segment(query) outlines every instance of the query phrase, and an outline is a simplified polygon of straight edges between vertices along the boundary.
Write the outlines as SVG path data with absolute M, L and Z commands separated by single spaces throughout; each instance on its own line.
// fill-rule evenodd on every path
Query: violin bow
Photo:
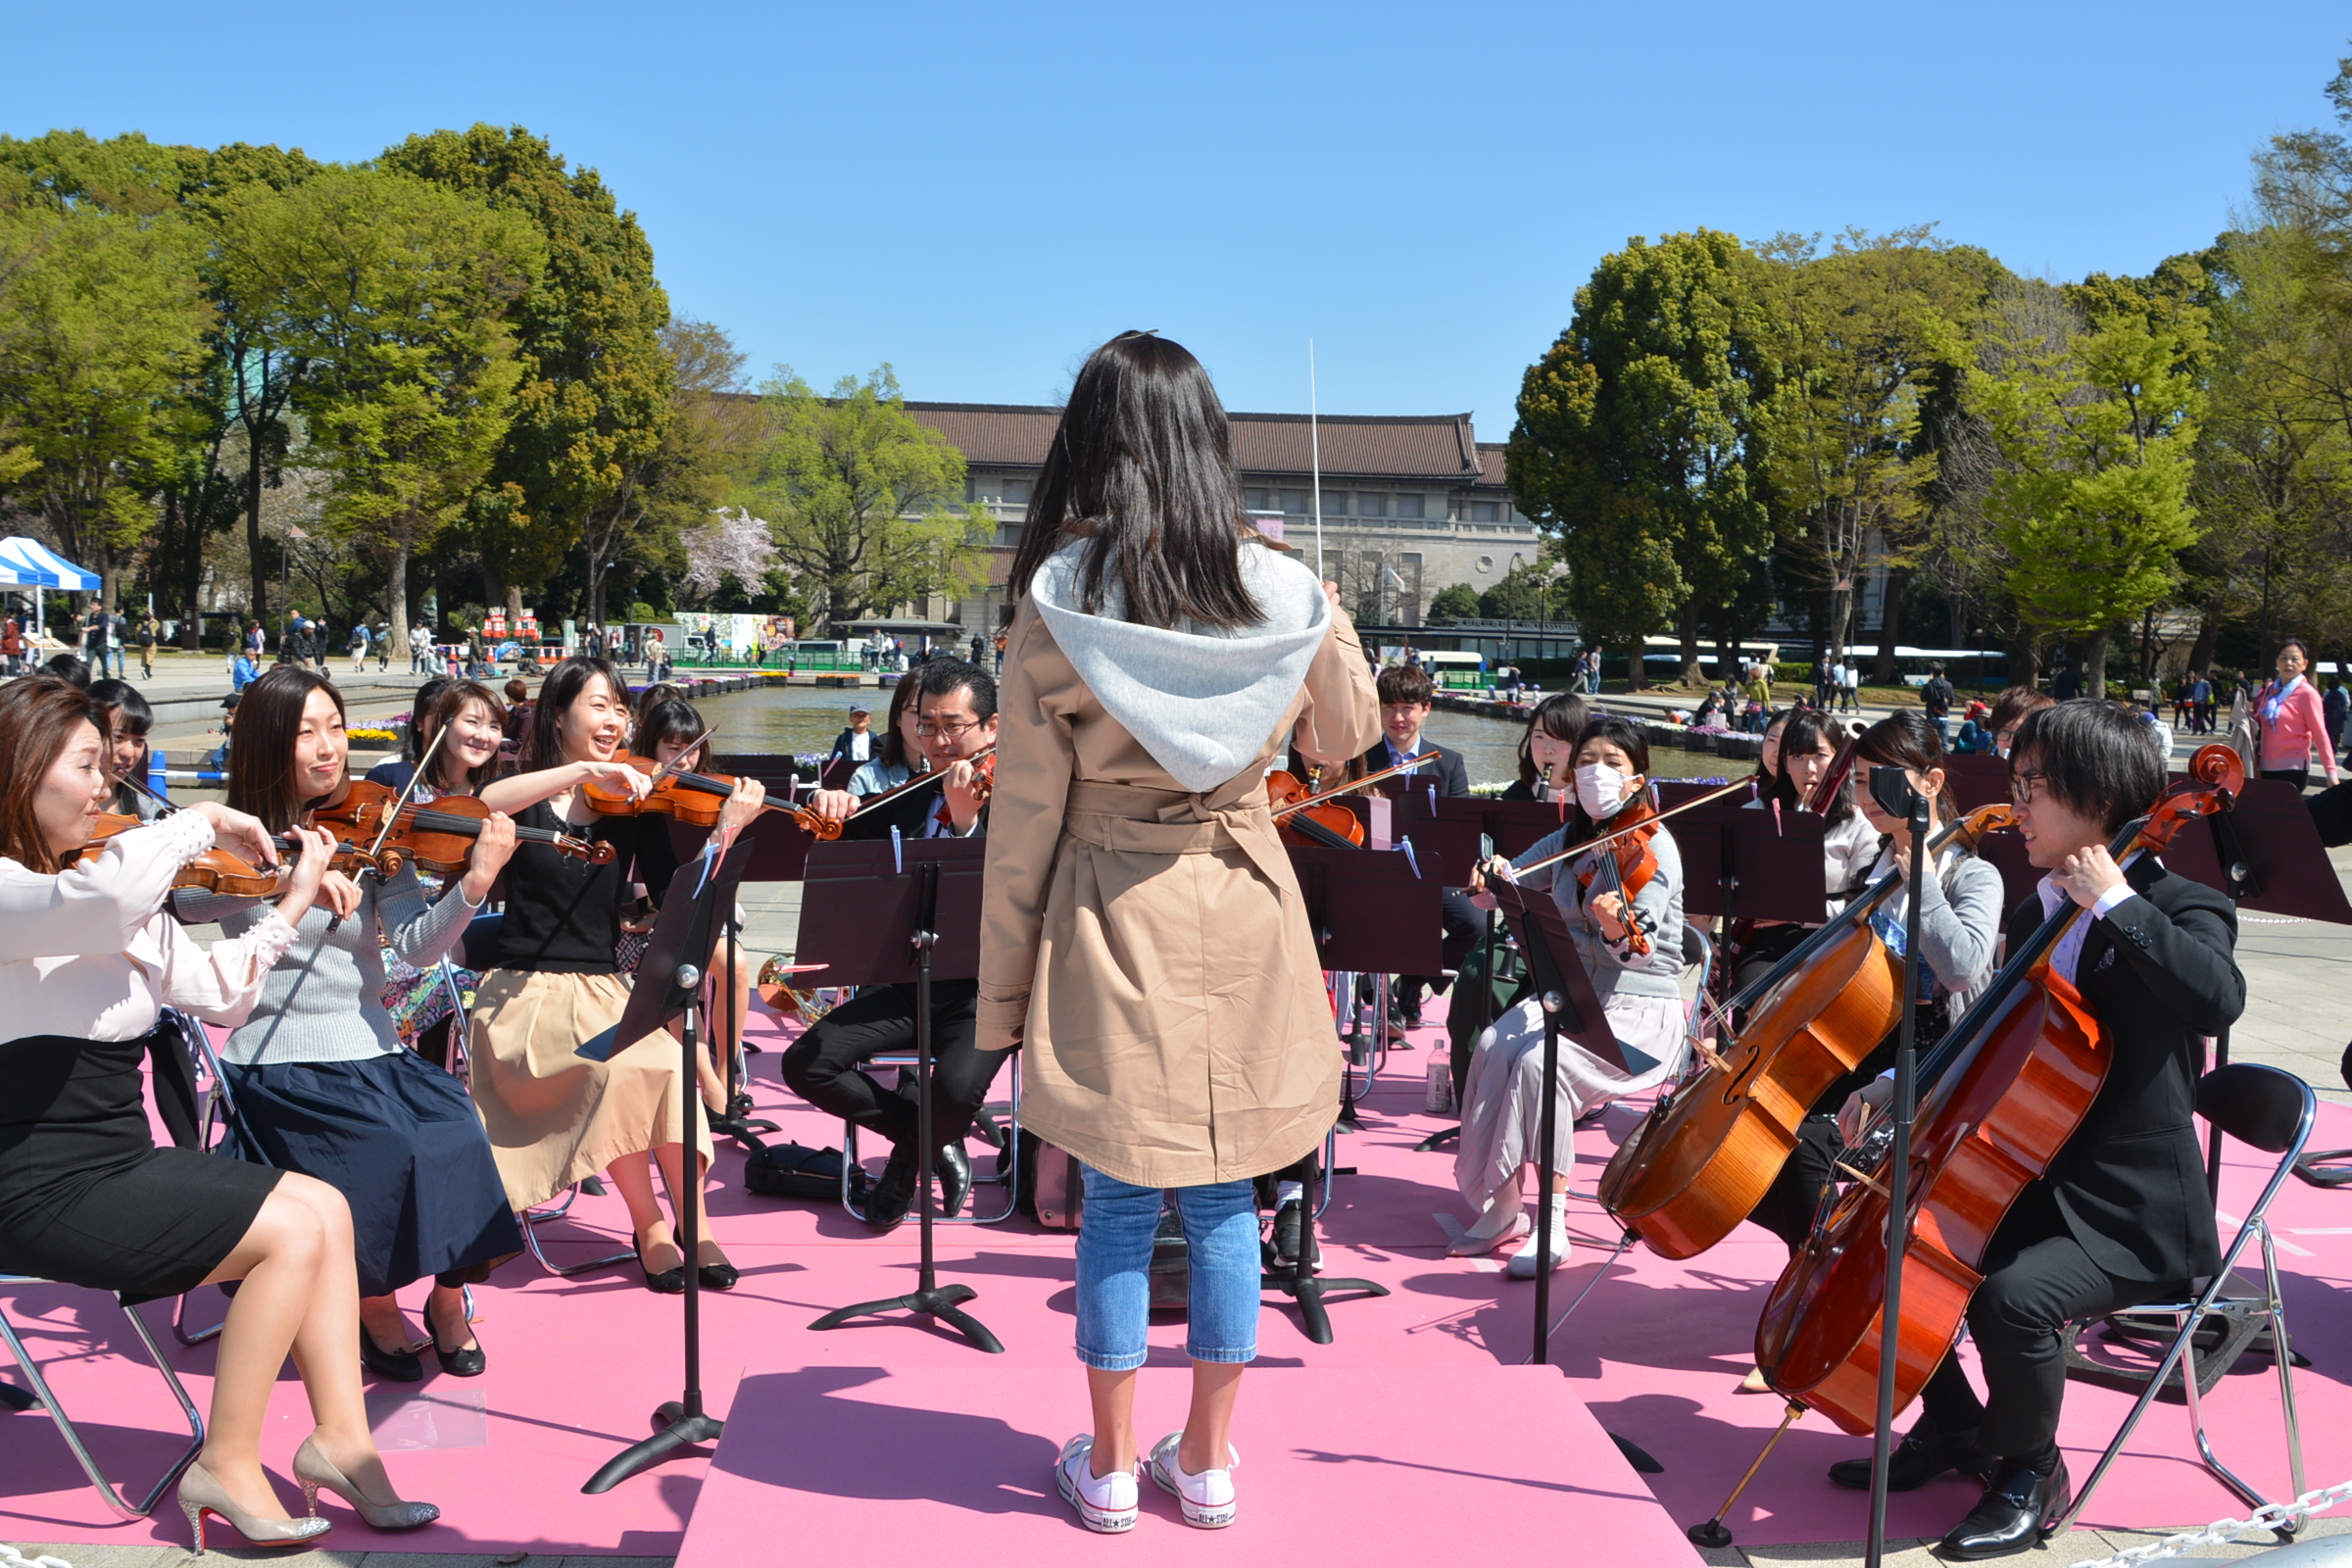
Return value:
M 1277 819 L 1345 795 L 1391 776 L 1416 768 L 1426 761 L 1434 760 L 1435 753 L 1424 753 L 1405 761 L 1366 775 L 1331 790 L 1284 807 L 1270 814 Z
M 673 773 L 690 770 L 685 765 L 688 760 L 701 750 L 715 731 L 715 725 L 708 725 L 699 735 L 666 763 L 660 764 L 649 778 L 649 789 Z
M 367 853 L 371 857 L 377 855 L 396 822 L 401 811 L 407 808 L 418 784 L 425 776 L 433 759 L 447 735 L 449 726 L 444 725 L 438 729 L 420 757 L 410 778 L 388 811 L 384 813 L 376 837 Z
M 932 768 L 899 785 L 870 797 L 844 820 L 851 820 L 916 789 L 943 782 L 948 768 Z M 993 744 L 968 758 L 956 760 L 976 763 L 982 759 L 993 755 L 996 748 Z
M 1642 822 L 1580 842 L 1527 866 L 1513 868 L 1517 874 L 1544 868 L 1575 856 L 1612 846 L 1621 838 L 1716 800 L 1746 786 L 1749 781 L 1742 779 L 1694 798 L 1673 808 L 1658 811 Z

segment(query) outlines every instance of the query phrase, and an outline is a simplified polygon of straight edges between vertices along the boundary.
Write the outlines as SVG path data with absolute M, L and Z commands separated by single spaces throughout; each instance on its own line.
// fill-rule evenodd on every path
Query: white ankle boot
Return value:
M 1548 1228 L 1550 1238 L 1551 1265 L 1555 1270 L 1566 1262 L 1570 1249 L 1570 1242 L 1565 1223 L 1567 1198 L 1565 1194 L 1548 1195 L 1541 1223 Z M 1512 1278 L 1532 1279 L 1537 1275 L 1539 1236 L 1531 1233 L 1524 1247 L 1510 1258 L 1507 1271 Z

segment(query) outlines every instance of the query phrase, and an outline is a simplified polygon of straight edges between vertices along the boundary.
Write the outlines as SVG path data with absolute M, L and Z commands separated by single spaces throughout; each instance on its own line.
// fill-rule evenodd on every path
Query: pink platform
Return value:
M 941 1228 L 941 1275 L 980 1291 L 970 1308 L 1004 1341 L 1005 1355 L 984 1356 L 935 1329 L 875 1323 L 812 1335 L 807 1325 L 824 1309 L 911 1288 L 914 1229 L 876 1239 L 833 1206 L 748 1198 L 732 1146 L 722 1148 L 713 1224 L 745 1277 L 734 1293 L 706 1296 L 706 1397 L 732 1426 L 716 1452 L 678 1458 L 595 1498 L 577 1489 L 678 1390 L 678 1307 L 619 1268 L 561 1281 L 518 1259 L 479 1294 L 488 1376 L 406 1386 L 370 1384 L 377 1433 L 405 1494 L 442 1504 L 444 1522 L 409 1536 L 376 1535 L 330 1498 L 336 1549 L 652 1555 L 804 1549 L 819 1537 L 956 1550 L 1085 1540 L 1047 1486 L 1052 1452 L 1086 1421 L 1082 1377 L 1070 1351 L 1074 1239 L 1027 1224 Z M 1785 1254 L 1753 1227 L 1687 1264 L 1630 1251 L 1552 1343 L 1561 1378 L 1520 1368 L 1531 1343 L 1532 1286 L 1442 1251 L 1461 1213 L 1449 1156 L 1410 1149 L 1441 1120 L 1419 1112 L 1425 1050 L 1396 1054 L 1355 1136 L 1342 1138 L 1336 1200 L 1325 1221 L 1328 1271 L 1379 1279 L 1394 1296 L 1334 1305 L 1336 1344 L 1312 1346 L 1290 1306 L 1271 1297 L 1240 1419 L 1244 1517 L 1222 1537 L 1187 1530 L 1155 1501 L 1122 1551 L 1174 1553 L 1259 1546 L 1311 1529 L 1318 1545 L 1410 1540 L 1501 1548 L 1573 1528 L 1577 1543 L 1644 1562 L 1690 1561 L 1679 1530 L 1712 1512 L 1780 1416 L 1777 1399 L 1739 1395 L 1758 1306 Z M 0 1295 L 107 1466 L 142 1485 L 172 1455 L 175 1412 L 109 1300 L 90 1293 L 41 1286 Z M 2277 1212 L 2295 1341 L 2315 1363 L 2297 1382 L 2311 1485 L 2352 1478 L 2352 1196 L 2289 1184 Z M 104 1511 L 42 1412 L 0 1415 L 0 1541 L 185 1544 L 185 1525 L 168 1500 L 155 1519 L 122 1525 Z M 1852 1541 L 1864 1535 L 1863 1497 L 1829 1487 L 1823 1468 L 1867 1446 L 1813 1417 L 1799 1423 L 1728 1522 L 1743 1544 Z M 2202 1523 L 2243 1510 L 2191 1460 L 2179 1405 L 2159 1404 L 2094 1503 L 2088 1523 L 2142 1528 Z M 2250 1355 L 2207 1402 L 2220 1451 L 2259 1486 L 2287 1490 L 2274 1376 Z M 804 1144 L 839 1144 L 840 1128 L 794 1102 L 774 1080 L 778 1026 L 762 1015 L 753 1088 L 761 1111 Z M 1147 1440 L 1181 1423 L 1182 1324 L 1155 1324 L 1142 1405 Z M 2072 1385 L 2062 1439 L 2081 1474 L 2129 1404 L 2120 1393 Z M 1895 1497 L 1889 1523 L 1895 1537 L 1940 1534 L 1972 1500 L 1957 1482 Z M 550 1249 L 580 1257 L 627 1236 L 618 1198 L 584 1198 Z M 1570 1208 L 1579 1250 L 1555 1281 L 1555 1310 L 1591 1278 L 1615 1231 L 1588 1200 Z M 277 1390 L 265 1456 L 292 1499 L 287 1464 L 310 1420 L 290 1370 Z M 1624 1106 L 1579 1136 L 1579 1187 L 1588 1188 L 1635 1112 Z M 2226 1170 L 2223 1209 L 2242 1213 L 2257 1168 L 2240 1155 Z M 198 1403 L 208 1398 L 212 1348 L 173 1351 Z M 1657 1455 L 1665 1472 L 1637 1478 L 1602 1431 Z M 2352 1146 L 2352 1110 L 2325 1106 L 2319 1143 Z M 145 1308 L 168 1346 L 165 1302 Z

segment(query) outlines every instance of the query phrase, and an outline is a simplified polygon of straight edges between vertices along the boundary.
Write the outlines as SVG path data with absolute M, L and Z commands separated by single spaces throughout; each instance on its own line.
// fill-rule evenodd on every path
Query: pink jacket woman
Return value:
M 2298 675 L 2282 690 L 2278 679 L 2266 684 L 2255 703 L 2255 711 L 2260 724 L 2260 770 L 2266 772 L 2309 769 L 2315 749 L 2329 785 L 2338 782 L 2336 759 L 2327 731 L 2322 699 L 2309 680 Z

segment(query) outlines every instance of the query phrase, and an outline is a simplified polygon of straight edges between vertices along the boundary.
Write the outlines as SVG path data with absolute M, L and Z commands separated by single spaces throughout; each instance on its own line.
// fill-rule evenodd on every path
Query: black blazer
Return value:
M 903 838 L 909 839 L 925 836 L 929 817 L 935 810 L 941 798 L 941 786 L 910 790 L 905 795 L 849 822 L 845 827 L 843 838 L 851 840 L 887 840 L 893 825 L 898 828 Z M 990 805 L 983 805 L 975 832 L 976 836 L 986 834 Z
M 1458 751 L 1431 742 L 1425 745 L 1425 755 L 1434 755 L 1435 760 L 1423 764 L 1412 773 L 1400 776 L 1412 787 L 1423 787 L 1420 782 L 1432 778 L 1438 782 L 1440 797 L 1449 799 L 1466 797 L 1470 793 L 1465 760 Z M 1385 739 L 1368 750 L 1359 762 L 1366 771 L 1380 771 L 1393 765 Z
M 2221 1266 L 2216 1220 L 2192 1119 L 2195 1088 L 2204 1066 L 2204 1040 L 2238 1019 L 2245 1002 L 2245 982 L 2234 961 L 2235 908 L 2221 893 L 2167 871 L 2150 856 L 2128 868 L 2126 877 L 2138 894 L 2117 906 L 2085 935 L 2078 969 L 2078 991 L 2109 1035 L 2114 1056 L 2098 1096 L 2044 1179 L 2068 1229 L 2099 1267 L 2126 1280 L 2171 1283 L 2211 1275 Z M 2043 923 L 2038 898 L 2022 902 L 2008 920 L 2008 943 L 2014 952 Z

